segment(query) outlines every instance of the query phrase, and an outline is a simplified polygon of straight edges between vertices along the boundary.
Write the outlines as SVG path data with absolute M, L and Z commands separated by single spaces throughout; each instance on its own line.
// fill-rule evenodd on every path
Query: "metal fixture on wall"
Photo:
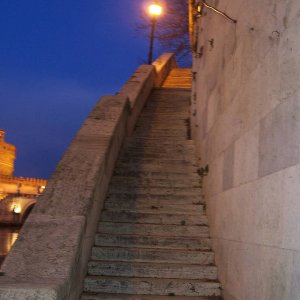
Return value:
M 202 16 L 202 14 L 203 6 L 221 15 L 230 21 L 234 23 L 238 23 L 236 22 L 238 21 L 230 17 L 225 13 L 212 6 L 208 4 L 207 3 L 205 0 L 201 0 L 197 5 L 196 10 L 197 8 L 197 16 Z

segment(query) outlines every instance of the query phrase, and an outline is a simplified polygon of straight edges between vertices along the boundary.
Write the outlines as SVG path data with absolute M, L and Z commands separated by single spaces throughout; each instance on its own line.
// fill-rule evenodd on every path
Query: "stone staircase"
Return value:
M 153 300 L 174 298 L 178 300 L 199 299 L 220 299 L 220 285 L 217 279 L 217 270 L 214 261 L 204 203 L 202 198 L 194 155 L 194 144 L 188 137 L 188 127 L 190 91 L 170 88 L 154 89 L 139 119 L 133 136 L 126 141 L 116 166 L 96 236 L 91 258 L 88 267 L 88 273 L 84 283 L 84 291 L 81 300 L 107 299 L 112 300 Z M 174 78 L 169 78 L 166 82 L 174 82 Z

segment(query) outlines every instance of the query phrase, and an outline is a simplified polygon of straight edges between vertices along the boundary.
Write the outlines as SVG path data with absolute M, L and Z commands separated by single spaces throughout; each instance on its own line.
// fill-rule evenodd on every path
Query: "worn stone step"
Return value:
M 195 164 L 196 166 L 196 160 L 195 156 L 190 152 L 192 151 L 177 150 L 170 148 L 161 151 L 157 150 L 158 151 L 152 151 L 152 149 L 140 147 L 134 147 L 136 148 L 130 147 L 132 148 L 127 148 L 122 151 L 120 155 L 120 157 L 126 158 L 143 157 L 150 159 L 169 159 L 176 158 L 179 160 L 191 160 L 194 166 Z M 188 173 L 190 172 L 186 172 L 184 173 Z
M 137 138 L 133 137 L 125 144 L 125 145 L 124 149 L 131 148 L 146 148 L 151 149 L 156 151 L 160 151 L 164 149 L 171 150 L 181 149 L 185 150 L 186 149 L 190 149 L 194 150 L 196 148 L 195 147 L 192 141 L 187 139 L 183 140 L 175 140 L 153 139 L 146 139 L 142 137 Z
M 179 159 L 181 159 L 181 156 L 186 156 L 187 158 L 190 157 L 193 161 L 195 158 L 194 151 L 194 147 L 175 147 L 169 146 L 171 147 L 161 146 L 146 146 L 140 145 L 138 146 L 124 147 L 120 155 L 140 155 L 144 154 L 151 155 L 161 155 L 170 157 L 174 157 L 178 156 Z
M 170 99 L 166 99 L 166 97 L 157 97 L 156 100 L 151 101 L 147 102 L 145 108 L 142 112 L 142 114 L 151 111 L 152 113 L 152 109 L 154 109 L 159 108 L 154 112 L 158 114 L 161 113 L 161 108 L 164 113 L 164 108 L 169 108 L 174 110 L 178 110 L 184 112 L 188 111 L 189 109 L 188 101 L 185 99 L 182 103 L 178 102 L 180 101 L 179 99 L 181 98 L 177 98 L 179 101 L 176 101 L 176 99 L 173 95 L 168 97 Z M 173 107 L 172 104 L 172 100 L 173 102 Z
M 142 146 L 140 145 L 146 146 L 151 145 L 155 146 L 155 144 L 158 145 L 166 145 L 166 147 L 173 147 L 174 145 L 187 143 L 186 142 L 190 140 L 185 136 L 177 137 L 161 136 L 163 137 L 151 136 L 145 136 L 141 134 L 142 135 L 134 135 L 131 139 L 132 142 L 134 142 L 135 146 Z M 128 144 L 131 145 L 133 144 Z
M 170 151 L 174 151 L 179 150 L 186 151 L 190 150 L 191 151 L 195 151 L 195 145 L 190 141 L 192 140 L 187 139 L 179 141 L 168 141 L 164 140 L 159 143 L 154 143 L 156 142 L 149 139 L 147 139 L 139 138 L 139 139 L 132 137 L 129 142 L 125 144 L 123 149 L 130 149 L 128 148 L 137 149 L 146 149 L 151 150 L 155 152 L 160 151 L 165 151 L 163 150 Z
M 155 125 L 160 124 L 161 126 L 165 125 L 178 124 L 182 124 L 186 125 L 188 120 L 189 120 L 189 113 L 185 114 L 181 114 L 179 115 L 175 113 L 167 115 L 168 114 L 154 115 L 149 113 L 147 114 L 141 115 L 138 124 L 137 122 L 137 126 L 140 124 L 151 124 Z
M 149 99 L 150 100 L 146 102 L 145 110 L 149 106 L 160 106 L 164 107 L 165 106 L 170 107 L 174 106 L 175 107 L 184 107 L 188 108 L 190 103 L 190 95 L 183 96 L 181 95 L 177 95 L 177 93 L 171 93 L 168 95 L 165 93 L 156 93 L 154 94 L 156 95 L 152 94 Z
M 117 161 L 117 166 L 119 162 L 120 163 L 129 164 L 133 166 L 140 166 L 144 164 L 144 165 L 149 166 L 147 165 L 160 166 L 168 166 L 166 167 L 172 166 L 176 167 L 187 168 L 192 167 L 196 169 L 197 167 L 196 163 L 194 158 L 192 161 L 181 159 L 177 157 L 170 157 L 152 158 L 148 158 L 141 156 L 137 156 L 135 160 L 134 157 L 132 157 L 120 156 Z
M 188 117 L 188 115 L 179 117 L 177 120 L 175 113 L 174 116 L 165 117 L 163 116 L 153 118 L 149 115 L 145 115 L 141 120 L 141 122 L 139 122 L 135 125 L 135 129 L 134 133 L 136 133 L 143 130 L 144 128 L 145 132 L 147 132 L 152 131 L 150 130 L 159 131 L 163 131 L 172 133 L 176 132 L 180 133 L 188 129 L 190 125 L 190 121 Z M 168 119 L 163 119 L 166 118 Z
M 92 247 L 92 260 L 123 261 L 140 262 L 181 263 L 193 264 L 208 265 L 214 265 L 214 253 L 210 251 L 181 250 L 160 249 L 144 248 L 134 248 L 100 247 Z
M 142 194 L 134 193 L 136 191 L 132 191 L 133 193 L 110 193 L 107 197 L 107 202 L 113 202 L 117 205 L 119 205 L 121 201 L 122 203 L 126 202 L 130 202 L 129 207 L 133 206 L 139 203 L 143 205 L 155 205 L 159 206 L 166 205 L 183 205 L 181 206 L 188 205 L 203 205 L 206 203 L 200 193 L 194 194 L 187 191 L 186 195 L 167 194 L 160 193 L 162 194 Z
M 180 139 L 183 140 L 188 138 L 188 130 L 180 132 L 167 132 L 159 131 L 161 132 L 156 131 L 156 132 L 152 130 L 152 131 L 145 132 L 147 131 L 137 130 L 139 131 L 136 131 L 134 136 L 137 138 L 139 137 L 148 138 L 158 138 L 163 139 L 161 138 L 178 140 Z
M 98 224 L 98 233 L 114 234 L 139 235 L 164 236 L 175 236 L 196 237 L 200 237 L 209 238 L 209 231 L 207 226 L 203 225 L 197 226 L 188 225 L 180 226 L 182 225 L 150 224 L 123 223 L 111 222 L 105 222 L 103 221 Z
M 163 104 L 168 105 L 172 104 L 177 105 L 185 105 L 189 106 L 190 102 L 190 96 L 191 98 L 190 92 L 179 90 L 181 89 L 173 89 L 175 90 L 167 89 L 163 89 L 158 92 L 155 92 L 155 91 L 151 94 L 147 103 L 148 104 L 154 103 L 155 104 Z
M 146 149 L 149 151 L 157 152 L 168 151 L 180 151 L 189 152 L 194 154 L 195 148 L 195 146 L 193 142 L 191 144 L 191 140 L 187 139 L 183 141 L 177 142 L 179 141 L 172 141 L 170 142 L 164 141 L 160 144 L 154 143 L 149 140 L 141 138 L 138 139 L 130 138 L 127 143 L 124 144 L 123 151 L 126 149 Z
M 111 211 L 119 211 L 117 212 L 124 211 L 131 212 L 148 213 L 159 214 L 164 213 L 179 214 L 198 215 L 198 216 L 204 212 L 204 205 L 185 205 L 185 206 L 173 204 L 174 205 L 160 205 L 160 206 L 149 204 L 142 204 L 144 203 L 134 205 L 123 203 L 119 203 L 119 204 L 107 202 L 105 204 L 105 209 Z
M 167 163 L 162 164 L 152 163 L 146 163 L 143 161 L 129 162 L 131 163 L 120 161 L 118 161 L 117 164 L 116 169 L 120 169 L 122 168 L 126 169 L 130 171 L 135 171 L 156 172 L 169 172 L 180 173 L 184 170 L 186 172 L 197 172 L 199 168 L 195 165 L 190 164 L 190 165 L 174 164 L 173 165 L 171 160 Z
M 194 187 L 184 188 L 180 188 L 172 187 L 174 188 L 161 187 L 159 188 L 145 187 L 130 189 L 129 188 L 126 192 L 126 186 L 124 190 L 120 185 L 119 189 L 117 188 L 110 188 L 109 190 L 109 194 L 107 195 L 116 194 L 122 194 L 143 195 L 149 195 L 153 196 L 155 195 L 170 196 L 174 196 L 181 197 L 179 196 L 190 197 L 195 197 L 197 198 L 200 194 L 201 196 L 201 189 L 197 187 L 193 188 Z
M 124 294 L 111 294 L 97 293 L 95 294 L 85 293 L 81 296 L 81 300 L 100 300 L 98 299 L 105 300 L 171 300 L 169 299 L 178 300 L 222 300 L 221 297 L 200 297 L 178 296 L 174 296 L 173 294 L 169 296 L 142 295 Z M 169 297 L 172 296 L 171 298 Z
M 126 144 L 126 146 L 133 146 L 138 147 L 141 145 L 147 147 L 151 146 L 155 148 L 156 147 L 162 147 L 162 146 L 166 147 L 166 146 L 175 148 L 178 147 L 183 148 L 188 147 L 192 147 L 195 149 L 194 141 L 193 140 L 189 140 L 187 139 L 183 141 L 171 140 L 154 139 L 146 138 L 142 137 L 136 138 L 133 136 L 129 138 L 128 137 Z M 162 140 L 160 144 L 154 143 L 158 140 Z
M 206 212 L 205 211 L 204 207 L 198 207 L 195 209 L 191 210 L 191 208 L 182 209 L 178 209 L 178 206 L 166 206 L 162 207 L 158 207 L 160 208 L 155 207 L 147 208 L 139 207 L 127 209 L 121 209 L 117 207 L 106 208 L 104 209 L 113 212 L 121 212 L 119 211 L 126 212 L 132 212 L 148 214 L 155 213 L 159 215 L 159 214 L 164 213 L 168 213 L 186 215 L 193 215 L 197 216 L 201 215 Z
M 188 91 L 180 89 L 168 89 L 160 87 L 158 88 L 154 88 L 152 94 L 155 95 L 155 93 L 162 94 L 163 96 L 164 92 L 166 94 L 172 94 L 170 93 L 177 95 L 178 95 L 179 92 L 181 97 L 183 96 L 181 95 L 188 95 L 188 96 L 190 95 L 190 91 Z M 192 69 L 187 69 L 190 70 Z
M 161 133 L 170 133 L 172 134 L 177 133 L 179 134 L 186 133 L 186 132 L 189 128 L 189 127 L 188 123 L 184 122 L 185 123 L 182 122 L 178 124 L 153 124 L 149 125 L 143 124 L 138 124 L 136 125 L 134 133 L 146 132 L 146 133 L 150 132 Z
M 121 176 L 134 177 L 138 177 L 147 178 L 166 179 L 170 178 L 172 180 L 179 180 L 183 178 L 191 178 L 195 180 L 200 180 L 198 173 L 194 172 L 184 172 L 184 169 L 180 172 L 176 173 L 172 172 L 166 172 L 160 171 L 162 172 L 149 171 L 149 172 L 141 170 L 130 170 L 119 168 L 115 168 L 113 174 L 113 176 Z
M 150 111 L 145 110 L 145 111 L 141 113 L 140 117 L 138 122 L 143 122 L 145 118 L 146 119 L 149 118 L 152 120 L 160 120 L 161 122 L 162 123 L 167 122 L 171 120 L 177 121 L 181 120 L 185 120 L 189 118 L 189 113 L 188 111 L 182 112 L 169 112 L 165 111 L 165 112 L 154 111 L 148 110 Z
M 179 188 L 187 188 L 192 187 L 190 188 L 200 187 L 199 179 L 190 178 L 184 179 L 179 179 L 179 180 L 167 178 L 168 179 L 158 178 L 159 179 L 153 178 L 133 177 L 117 176 L 113 176 L 110 184 L 112 188 L 117 187 L 117 188 L 121 186 L 121 185 L 125 185 L 130 187 L 130 189 L 138 187 L 142 188 L 143 187 L 161 187 L 174 188 L 172 187 Z
M 88 264 L 88 275 L 95 276 L 103 276 L 136 277 L 159 278 L 183 278 L 188 279 L 211 280 L 217 280 L 217 268 L 214 266 L 205 266 L 190 264 L 178 264 L 145 263 L 123 262 L 90 261 Z
M 159 126 L 153 126 L 152 128 L 142 127 L 136 127 L 134 133 L 136 136 L 145 135 L 145 137 L 149 136 L 149 134 L 153 135 L 162 136 L 175 136 L 173 137 L 185 135 L 189 131 L 189 127 L 186 125 L 183 126 L 181 125 L 179 130 L 179 126 L 178 125 L 178 129 L 174 128 L 170 128 L 172 127 L 169 125 L 164 125 L 164 126 L 157 127 Z
M 181 205 L 182 207 L 188 205 L 205 205 L 205 202 L 200 193 L 194 194 L 192 197 L 191 194 L 185 195 L 173 195 L 163 194 L 159 195 L 143 194 L 137 194 L 115 193 L 110 193 L 107 197 L 106 202 L 116 206 L 121 204 L 125 206 L 127 202 L 129 205 L 124 207 L 130 208 L 135 207 L 139 205 L 147 207 L 150 205 L 158 206 L 173 205 Z M 154 206 L 152 209 L 156 209 Z
M 148 214 L 136 212 L 122 211 L 108 211 L 106 210 L 102 212 L 101 220 L 105 222 L 114 222 L 127 223 L 150 224 L 158 224 L 179 225 L 183 226 L 188 225 L 198 225 L 196 226 L 204 225 L 208 226 L 208 221 L 206 215 L 203 214 L 198 216 L 198 215 L 174 214 L 164 213 L 166 214 Z
M 157 236 L 135 235 L 113 235 L 109 234 L 97 233 L 95 239 L 95 246 L 120 247 L 146 248 L 165 249 L 169 249 L 169 251 L 173 249 L 182 250 L 211 250 L 211 242 L 210 238 L 202 238 L 176 237 L 161 237 Z
M 118 293 L 132 294 L 134 292 L 135 294 L 162 295 L 198 296 L 220 296 L 220 284 L 216 282 L 203 281 L 197 280 L 174 279 L 140 278 L 133 278 L 97 276 L 89 276 L 85 278 L 84 287 L 84 291 L 87 292 Z
M 145 111 L 142 112 L 140 116 L 142 118 L 146 116 L 150 116 L 151 115 L 156 118 L 160 117 L 162 115 L 166 115 L 171 116 L 174 114 L 176 114 L 180 116 L 181 117 L 185 116 L 183 117 L 189 118 L 189 108 L 185 106 L 179 107 L 173 106 L 167 106 L 157 105 L 158 104 L 149 106 L 146 107 Z
M 157 152 L 146 150 L 144 152 L 142 148 L 138 149 L 133 149 L 132 151 L 128 150 L 124 151 L 120 156 L 120 160 L 118 161 L 123 161 L 127 163 L 130 162 L 134 162 L 134 158 L 137 158 L 138 161 L 143 160 L 151 161 L 168 160 L 170 161 L 175 160 L 181 160 L 183 161 L 190 160 L 192 166 L 196 166 L 196 158 L 189 153 L 185 153 L 181 151 L 171 151 L 171 149 L 165 152 L 161 152 L 157 151 Z M 181 172 L 187 174 L 191 172 L 184 172 L 184 170 Z

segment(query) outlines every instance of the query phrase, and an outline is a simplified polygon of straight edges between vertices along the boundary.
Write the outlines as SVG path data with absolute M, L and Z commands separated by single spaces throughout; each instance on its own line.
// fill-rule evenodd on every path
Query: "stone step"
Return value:
M 186 172 L 190 172 L 194 173 L 198 171 L 198 167 L 196 165 L 188 164 L 183 164 L 175 163 L 174 161 L 170 160 L 168 162 L 162 163 L 159 164 L 154 162 L 152 163 L 147 162 L 147 163 L 143 160 L 139 160 L 141 161 L 132 162 L 118 161 L 117 164 L 116 169 L 125 169 L 131 171 L 157 172 L 161 172 L 162 171 L 172 173 L 170 172 L 179 173 L 183 171 L 183 170 Z
M 145 187 L 139 188 L 129 189 L 126 191 L 124 191 L 128 188 L 126 186 L 124 190 L 120 185 L 119 189 L 117 188 L 118 187 L 112 188 L 110 186 L 108 195 L 110 196 L 112 194 L 116 195 L 121 194 L 142 195 L 151 196 L 151 197 L 156 195 L 163 196 L 175 196 L 179 197 L 183 196 L 186 200 L 186 197 L 192 197 L 193 202 L 195 197 L 196 198 L 198 199 L 199 195 L 201 195 L 201 191 L 198 187 L 194 188 L 175 188 L 177 187 L 169 188 L 163 187 L 157 188 Z
M 117 207 L 121 203 L 126 207 L 130 208 L 138 206 L 147 207 L 151 205 L 158 206 L 178 205 L 182 207 L 188 205 L 205 206 L 205 202 L 201 194 L 196 194 L 192 196 L 190 195 L 183 195 L 161 194 L 144 194 L 132 193 L 136 191 L 131 191 L 131 193 L 127 193 L 120 192 L 110 193 L 107 197 L 106 202 L 113 207 Z M 127 205 L 122 203 L 129 203 Z M 154 208 L 150 207 L 153 209 L 158 209 Z
M 176 112 L 184 114 L 185 113 L 189 113 L 189 108 L 187 104 L 185 103 L 181 104 L 175 103 L 173 105 L 169 103 L 150 102 L 146 104 L 144 112 L 141 114 L 149 112 L 155 113 L 171 113 Z
M 159 91 L 153 91 L 150 96 L 147 102 L 147 104 L 155 103 L 160 104 L 164 104 L 169 105 L 173 103 L 175 106 L 178 105 L 184 105 L 189 106 L 191 94 L 184 91 L 178 90 L 170 90 L 162 89 Z
M 186 141 L 184 140 L 188 139 L 188 129 L 186 132 L 179 134 L 158 134 L 149 132 L 147 133 L 141 131 L 135 133 L 135 138 L 140 138 L 154 139 L 159 140 L 157 139 L 163 140 L 163 139 L 171 141 Z
M 137 154 L 137 155 L 144 154 L 151 154 L 155 155 L 160 154 L 168 156 L 170 158 L 178 155 L 178 158 L 181 159 L 180 155 L 184 155 L 189 157 L 193 157 L 193 161 L 195 156 L 193 152 L 194 151 L 194 147 L 176 147 L 165 145 L 161 145 L 163 146 L 157 145 L 157 147 L 156 147 L 149 145 L 142 145 L 128 146 L 127 144 L 127 146 L 123 148 L 121 154 L 127 154 L 132 153 L 132 155 Z
M 172 134 L 177 133 L 179 134 L 186 133 L 189 128 L 189 126 L 185 121 L 183 125 L 183 121 L 181 124 L 173 125 L 175 124 L 152 124 L 154 125 L 138 124 L 135 128 L 135 129 L 134 133 L 138 133 L 143 132 L 147 133 L 150 132 L 161 133 L 161 132 L 165 134 L 166 133 L 170 133 Z
M 186 128 L 188 125 L 188 118 L 186 117 L 179 119 L 174 119 L 176 118 L 162 120 L 162 118 L 161 118 L 158 120 L 153 119 L 150 117 L 144 117 L 142 121 L 137 123 L 135 128 L 141 128 L 145 125 L 147 129 L 147 124 L 152 124 L 150 125 L 154 128 L 163 128 L 161 129 L 175 128 L 173 129 L 179 128 L 186 129 Z
M 216 282 L 211 282 L 207 281 L 179 279 L 135 278 L 114 277 L 102 276 L 89 276 L 85 278 L 84 287 L 84 292 L 117 293 L 132 294 L 133 292 L 136 294 L 161 295 L 198 296 L 220 296 L 220 284 Z
M 136 212 L 122 211 L 103 211 L 102 213 L 101 220 L 105 222 L 114 222 L 127 223 L 150 224 L 156 224 L 179 225 L 183 226 L 188 225 L 188 226 L 193 225 L 198 225 L 196 226 L 204 225 L 208 226 L 208 221 L 206 215 L 199 215 L 173 214 L 148 214 Z
M 173 102 L 176 105 L 181 103 L 181 102 L 189 106 L 191 94 L 190 91 L 186 91 L 181 89 L 167 89 L 163 88 L 159 90 L 153 90 L 151 94 L 147 103 L 157 102 L 158 103 L 168 103 L 168 104 Z
M 169 111 L 167 109 L 160 111 L 159 108 L 153 106 L 148 108 L 147 108 L 141 113 L 139 121 L 144 117 L 146 116 L 150 116 L 154 118 L 158 118 L 164 116 L 168 118 L 170 117 L 176 119 L 175 116 L 178 115 L 179 119 L 184 118 L 188 118 L 190 117 L 188 108 L 182 109 L 174 109 Z
M 153 147 L 172 146 L 175 150 L 177 146 L 178 147 L 182 149 L 184 149 L 187 147 L 191 147 L 195 149 L 194 141 L 193 140 L 189 140 L 187 139 L 183 141 L 171 140 L 166 140 L 151 138 L 146 138 L 142 137 L 136 138 L 135 136 L 131 136 L 133 137 L 128 138 L 126 143 L 126 147 L 130 146 L 134 146 L 138 147 L 140 145 Z M 154 143 L 158 140 L 162 140 L 160 144 Z
M 179 214 L 197 215 L 201 215 L 204 211 L 204 205 L 185 205 L 185 206 L 173 204 L 174 205 L 161 205 L 159 206 L 150 204 L 146 204 L 144 205 L 143 203 L 134 205 L 123 203 L 119 203 L 119 204 L 107 202 L 105 204 L 105 210 L 120 212 L 120 211 L 129 212 L 145 213 L 156 214 L 168 213 L 181 215 Z
M 194 152 L 194 147 L 175 146 L 174 144 L 159 144 L 156 146 L 148 140 L 145 145 L 139 141 L 136 145 L 130 144 L 122 149 L 120 155 L 120 159 L 124 155 L 136 155 L 139 157 L 140 155 L 147 154 L 149 155 L 154 154 L 154 155 L 161 154 L 164 160 L 167 159 L 174 161 L 175 160 L 182 160 L 181 155 L 187 156 L 187 160 L 192 159 L 193 165 L 196 158 Z M 184 139 L 183 143 L 186 141 Z
M 222 300 L 221 297 L 203 297 L 175 296 L 171 292 L 169 296 L 142 295 L 124 294 L 109 294 L 99 293 L 93 294 L 85 293 L 81 296 L 81 300 L 100 300 L 98 299 L 105 300 L 171 300 L 169 299 L 178 300 Z M 169 297 L 172 296 L 171 298 Z
M 164 111 L 162 112 L 158 111 L 154 108 L 151 108 L 144 110 L 141 114 L 138 122 L 142 122 L 140 121 L 145 117 L 149 117 L 153 119 L 162 119 L 163 122 L 172 119 L 170 118 L 174 118 L 174 120 L 186 119 L 190 117 L 189 112 L 188 110 L 183 111 L 179 112 L 173 111 Z M 178 118 L 175 117 L 178 116 Z
M 143 187 L 161 187 L 174 188 L 172 187 L 179 188 L 187 188 L 192 187 L 190 188 L 200 187 L 199 179 L 198 178 L 194 179 L 195 178 L 179 179 L 179 180 L 168 178 L 165 179 L 161 178 L 156 179 L 156 178 L 133 177 L 117 176 L 113 176 L 110 184 L 112 188 L 116 187 L 120 187 L 121 185 L 125 185 L 130 187 L 130 189 L 136 188 L 138 187 L 142 188 Z
M 165 94 L 175 93 L 173 94 L 177 95 L 179 91 L 181 94 L 179 95 L 190 95 L 190 92 L 188 92 L 184 90 L 178 89 L 169 89 L 163 88 L 159 87 L 161 88 L 154 88 L 152 92 L 153 94 L 157 92 L 158 93 L 162 94 L 167 93 Z
M 189 141 L 187 137 L 175 137 L 165 136 L 161 137 L 153 136 L 147 136 L 147 137 L 143 135 L 134 135 L 136 136 L 132 137 L 132 140 L 137 146 L 142 145 L 153 145 L 157 144 L 166 145 L 170 147 L 177 144 L 183 144 L 187 141 Z
M 93 276 L 107 276 L 130 277 L 162 278 L 179 278 L 205 280 L 217 280 L 217 268 L 214 266 L 205 266 L 190 264 L 176 264 L 145 263 L 121 262 L 92 261 L 91 261 L 88 264 L 88 275 Z
M 189 113 L 181 114 L 176 113 L 172 113 L 166 114 L 168 113 L 160 114 L 155 114 L 155 116 L 149 112 L 150 113 L 144 113 L 144 114 L 140 116 L 139 122 L 136 124 L 155 124 L 160 123 L 161 125 L 170 124 L 183 124 L 185 125 L 189 119 Z
M 135 136 L 136 138 L 140 137 L 149 138 L 164 138 L 177 140 L 178 139 L 187 139 L 188 130 L 182 131 L 181 132 L 177 131 L 169 132 L 165 131 L 165 132 L 161 130 L 162 131 L 158 131 L 152 130 L 147 131 L 144 129 L 140 129 L 142 130 L 136 130 L 135 132 Z
M 182 250 L 211 250 L 211 240 L 208 238 L 201 238 L 175 237 L 166 237 L 139 235 L 113 235 L 109 234 L 97 233 L 95 239 L 95 246 L 120 247 L 146 248 L 165 249 L 169 249 L 169 251 L 173 249 Z
M 187 97 L 179 97 L 173 94 L 172 95 L 168 95 L 156 96 L 155 98 L 149 99 L 146 104 L 144 109 L 142 113 L 145 113 L 152 109 L 158 109 L 154 112 L 160 113 L 160 109 L 164 109 L 168 108 L 176 110 L 180 110 L 185 111 L 189 110 L 189 105 L 190 99 Z M 179 101 L 182 100 L 182 102 Z
M 194 172 L 193 173 L 189 172 L 184 172 L 184 169 L 180 172 L 176 173 L 170 172 L 162 172 L 149 171 L 149 172 L 141 170 L 130 170 L 119 168 L 115 168 L 113 174 L 113 176 L 119 176 L 136 177 L 162 179 L 166 179 L 170 178 L 170 180 L 178 180 L 186 178 L 191 178 L 194 180 L 200 180 L 198 173 Z
M 143 191 L 138 192 L 137 190 L 131 191 L 129 193 L 125 193 L 116 191 L 115 193 L 109 193 L 107 197 L 107 202 L 113 202 L 117 205 L 121 202 L 131 202 L 132 207 L 140 202 L 143 206 L 148 204 L 161 206 L 164 205 L 198 205 L 205 204 L 205 202 L 199 191 L 196 191 L 196 193 L 191 193 L 193 192 L 187 190 L 185 194 L 180 193 L 176 194 L 168 193 L 170 191 L 166 191 L 166 194 L 163 194 L 164 189 L 160 194 L 159 192 L 152 194 L 147 193 L 143 193 Z
M 174 124 L 154 124 L 150 127 L 145 124 L 138 124 L 135 128 L 134 134 L 141 133 L 147 134 L 150 132 L 162 135 L 170 134 L 168 135 L 174 135 L 178 134 L 179 135 L 186 132 L 188 130 L 189 126 L 187 121 L 185 121 L 180 124 L 174 126 Z
M 98 224 L 98 233 L 115 234 L 137 235 L 166 236 L 175 236 L 196 237 L 201 238 L 199 237 L 209 238 L 209 231 L 207 226 L 203 225 L 198 226 L 186 225 L 180 226 L 182 225 L 148 224 L 125 223 L 109 222 L 105 222 L 103 221 Z
M 113 261 L 121 261 L 140 262 L 173 263 L 200 264 L 198 265 L 214 265 L 214 253 L 210 251 L 181 250 L 169 249 L 136 248 L 132 248 L 126 247 L 127 248 L 107 247 L 92 247 L 92 260 Z

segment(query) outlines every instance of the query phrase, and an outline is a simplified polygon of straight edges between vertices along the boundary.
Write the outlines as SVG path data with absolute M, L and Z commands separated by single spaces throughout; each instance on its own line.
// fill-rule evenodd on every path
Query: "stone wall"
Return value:
M 299 149 L 300 137 L 300 2 L 296 0 L 232 0 L 212 1 L 208 2 L 238 21 L 236 25 L 209 9 L 203 9 L 203 15 L 195 20 L 195 33 L 199 36 L 194 61 L 194 83 L 191 115 L 193 137 L 196 141 L 200 166 L 209 165 L 209 175 L 204 178 L 204 187 L 217 262 L 220 272 L 219 276 L 224 288 L 225 299 L 244 300 L 262 299 L 285 300 L 300 300 L 300 153 Z

